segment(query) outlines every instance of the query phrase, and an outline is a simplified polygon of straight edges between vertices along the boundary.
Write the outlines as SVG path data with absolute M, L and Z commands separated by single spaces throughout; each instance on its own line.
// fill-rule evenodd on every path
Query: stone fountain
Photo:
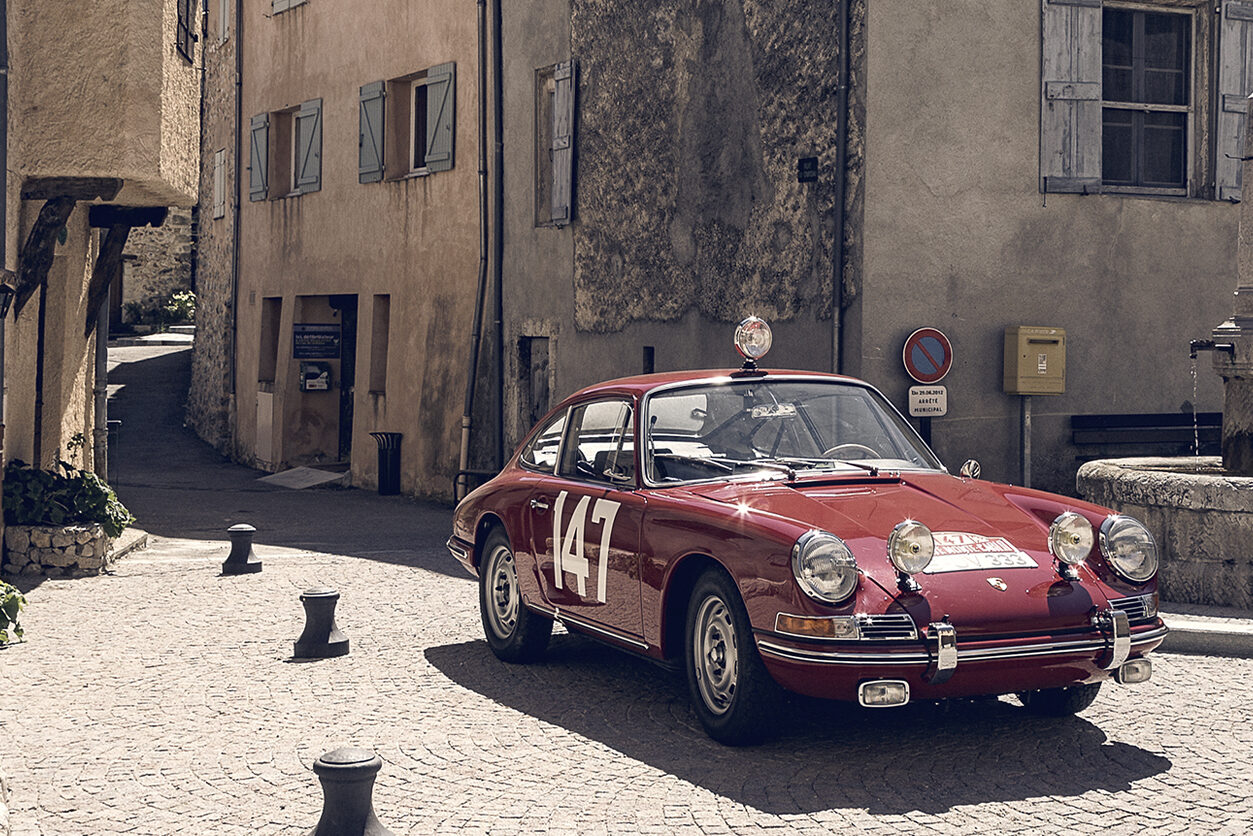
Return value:
M 1222 377 L 1225 390 L 1221 441 L 1222 457 L 1134 458 L 1092 461 L 1079 468 L 1076 490 L 1088 500 L 1137 517 L 1152 530 L 1160 549 L 1159 591 L 1162 599 L 1177 603 L 1215 605 L 1253 610 L 1253 194 L 1241 203 L 1237 285 L 1232 317 L 1218 326 L 1209 339 L 1191 341 L 1192 358 L 1200 351 L 1211 351 L 1214 370 Z M 1242 177 L 1253 193 L 1253 169 L 1247 149 Z M 1253 115 L 1246 116 L 1246 129 L 1253 130 Z

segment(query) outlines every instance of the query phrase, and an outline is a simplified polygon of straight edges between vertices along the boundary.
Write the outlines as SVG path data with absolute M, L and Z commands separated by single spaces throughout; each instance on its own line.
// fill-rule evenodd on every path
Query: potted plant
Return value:
M 19 611 L 25 607 L 26 601 L 24 597 L 17 588 L 6 582 L 0 580 L 0 647 L 22 640 L 23 632 L 19 619 Z
M 92 472 L 82 470 L 62 460 L 51 470 L 36 469 L 15 458 L 5 468 L 3 507 L 6 528 L 4 542 L 4 571 L 11 573 L 65 575 L 97 573 L 105 567 L 110 544 L 134 519 L 107 483 Z

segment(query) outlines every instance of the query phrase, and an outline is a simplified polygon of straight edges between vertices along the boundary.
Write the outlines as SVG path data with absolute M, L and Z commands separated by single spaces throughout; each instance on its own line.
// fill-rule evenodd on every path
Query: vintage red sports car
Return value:
M 1104 681 L 1143 682 L 1152 673 L 1148 655 L 1167 633 L 1157 613 L 1157 549 L 1146 527 L 1128 516 L 1059 495 L 950 474 L 881 393 L 857 379 L 821 373 L 761 370 L 755 362 L 770 345 L 766 323 L 751 318 L 741 325 L 735 342 L 747 361 L 739 371 L 703 371 L 646 375 L 601 383 L 575 393 L 539 422 L 501 473 L 466 497 L 457 507 L 448 548 L 479 579 L 481 615 L 488 645 L 505 662 L 526 662 L 543 654 L 554 623 L 685 670 L 694 710 L 710 736 L 729 744 L 751 743 L 769 734 L 780 689 L 879 708 L 942 698 L 1017 694 L 1029 711 L 1060 716 L 1090 706 Z

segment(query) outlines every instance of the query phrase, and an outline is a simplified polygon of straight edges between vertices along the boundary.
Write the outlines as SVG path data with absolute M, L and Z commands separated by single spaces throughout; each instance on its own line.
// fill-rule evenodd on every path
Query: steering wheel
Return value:
M 841 443 L 826 450 L 821 454 L 825 458 L 849 458 L 840 451 L 859 452 L 867 454 L 857 458 L 881 458 L 880 452 L 864 444 L 851 443 Z

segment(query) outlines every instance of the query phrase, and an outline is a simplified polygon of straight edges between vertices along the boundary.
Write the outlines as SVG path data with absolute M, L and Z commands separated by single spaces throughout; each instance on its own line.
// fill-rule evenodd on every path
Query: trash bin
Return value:
M 394 432 L 371 432 L 370 435 L 375 439 L 378 446 L 378 495 L 396 495 L 400 493 L 400 467 L 402 434 Z

